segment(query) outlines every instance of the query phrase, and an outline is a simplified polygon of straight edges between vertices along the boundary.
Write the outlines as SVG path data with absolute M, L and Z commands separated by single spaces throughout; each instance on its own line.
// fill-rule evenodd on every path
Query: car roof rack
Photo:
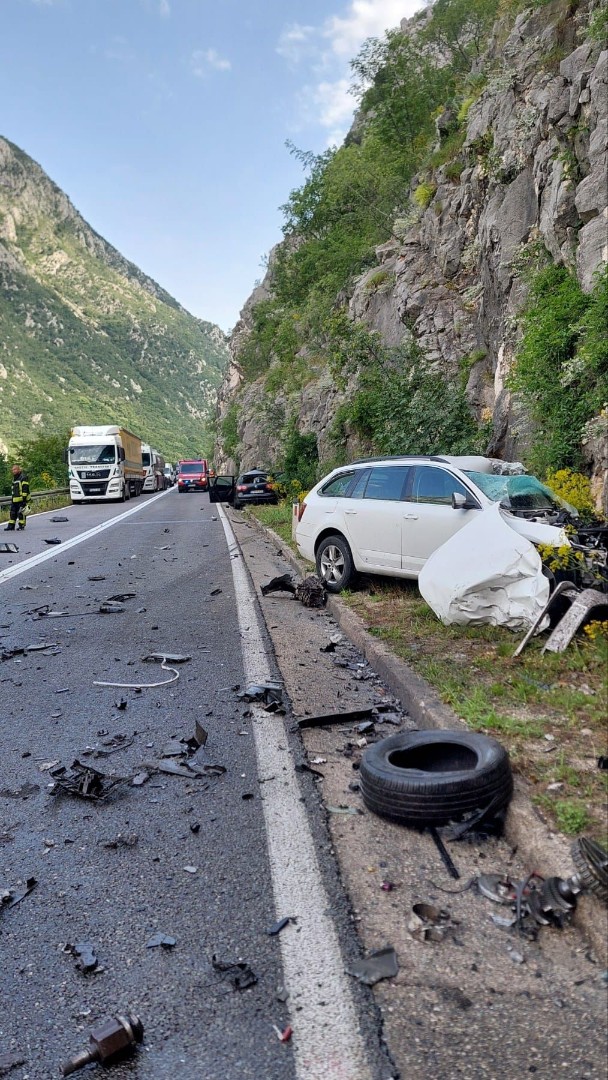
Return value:
M 349 465 L 367 464 L 382 461 L 430 461 L 449 464 L 448 458 L 434 455 L 414 455 L 400 454 L 398 455 L 383 455 L 372 457 L 357 459 L 349 463 Z M 342 466 L 346 468 L 350 466 Z

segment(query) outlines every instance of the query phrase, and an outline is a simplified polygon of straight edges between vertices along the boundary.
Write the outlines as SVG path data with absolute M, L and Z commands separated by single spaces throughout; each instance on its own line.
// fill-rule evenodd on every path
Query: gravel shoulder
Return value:
M 594 898 L 581 897 L 575 924 L 563 930 L 543 928 L 532 943 L 491 921 L 502 910 L 465 885 L 480 873 L 505 872 L 517 881 L 533 869 L 566 876 L 573 871 L 568 842 L 546 828 L 519 784 L 504 839 L 449 845 L 461 876 L 458 882 L 449 877 L 429 836 L 389 823 L 365 811 L 355 783 L 362 748 L 354 724 L 347 723 L 300 732 L 309 765 L 323 775 L 315 781 L 363 953 L 392 944 L 401 965 L 398 977 L 378 983 L 368 994 L 381 1013 L 384 1037 L 401 1076 L 481 1077 L 530 1072 L 548 1080 L 564 1068 L 581 1079 L 605 1076 L 604 912 Z M 327 611 L 306 610 L 286 593 L 261 597 L 260 604 L 296 718 L 400 700 L 403 709 L 402 728 L 427 726 L 458 727 L 458 719 L 383 645 L 373 639 L 347 607 L 333 598 Z M 262 532 L 242 515 L 228 512 L 258 594 L 262 583 L 300 565 L 277 535 Z M 454 928 L 438 943 L 415 941 L 407 930 L 413 903 L 425 901 L 449 910 Z M 338 629 L 346 636 L 335 654 L 320 651 Z M 377 735 L 392 734 L 397 728 L 378 724 Z M 382 888 L 383 880 L 395 885 L 389 892 Z

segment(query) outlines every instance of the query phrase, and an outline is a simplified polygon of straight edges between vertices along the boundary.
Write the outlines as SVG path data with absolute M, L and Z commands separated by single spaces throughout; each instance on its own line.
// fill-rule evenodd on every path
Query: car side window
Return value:
M 402 466 L 379 466 L 371 469 L 364 495 L 365 499 L 396 501 L 401 500 L 409 468 Z
M 460 493 L 470 498 L 470 492 L 459 480 L 442 468 L 429 466 L 417 466 L 415 472 L 411 493 L 408 497 L 408 501 L 440 505 L 451 505 L 451 497 L 453 492 Z
M 320 492 L 321 496 L 337 497 L 344 496 L 351 485 L 355 476 L 355 471 L 343 473 L 329 481 Z
M 359 473 L 355 482 L 349 491 L 349 497 L 353 499 L 360 499 L 364 497 L 365 490 L 371 470 L 366 468 Z

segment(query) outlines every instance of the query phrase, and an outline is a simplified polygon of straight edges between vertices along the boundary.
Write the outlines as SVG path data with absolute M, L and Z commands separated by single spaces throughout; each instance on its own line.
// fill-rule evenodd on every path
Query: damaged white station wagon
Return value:
M 331 593 L 348 587 L 356 571 L 405 578 L 417 578 L 429 557 L 455 534 L 479 516 L 500 507 L 511 528 L 535 544 L 567 545 L 569 541 L 560 522 L 560 515 L 577 514 L 534 476 L 527 475 L 521 465 L 478 456 L 463 457 L 445 456 L 420 457 L 407 456 L 361 460 L 334 470 L 313 488 L 301 505 L 295 536 L 300 555 L 316 564 L 317 572 Z M 471 559 L 479 558 L 480 552 L 471 551 Z

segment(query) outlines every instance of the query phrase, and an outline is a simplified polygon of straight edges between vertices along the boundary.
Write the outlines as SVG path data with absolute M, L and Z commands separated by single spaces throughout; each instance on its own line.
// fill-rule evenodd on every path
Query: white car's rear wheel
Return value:
M 354 576 L 354 568 L 351 553 L 347 543 L 343 538 L 337 535 L 331 535 L 322 541 L 317 551 L 316 560 L 317 573 L 324 583 L 329 592 L 337 593 L 348 587 Z

